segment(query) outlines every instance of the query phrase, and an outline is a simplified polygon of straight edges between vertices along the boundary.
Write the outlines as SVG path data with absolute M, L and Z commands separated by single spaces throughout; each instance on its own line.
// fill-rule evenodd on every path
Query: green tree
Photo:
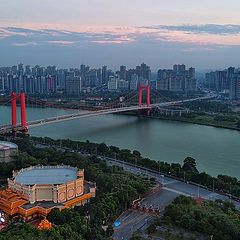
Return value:
M 148 234 L 151 234 L 156 232 L 156 227 L 155 223 L 151 223 L 147 229 Z
M 133 150 L 133 155 L 139 158 L 141 157 L 141 153 L 139 151 L 135 150 Z
M 97 150 L 99 153 L 105 154 L 108 150 L 108 148 L 106 144 L 104 143 L 102 143 L 98 145 Z
M 240 128 L 240 118 L 237 122 L 237 127 Z
M 55 208 L 52 210 L 51 211 L 47 217 L 48 220 L 53 223 L 57 225 L 61 225 L 65 223 L 66 221 L 66 219 L 63 213 L 62 214 L 58 208 Z
M 106 234 L 109 238 L 110 237 L 113 235 L 114 231 L 114 230 L 112 225 L 108 225 L 106 232 Z
M 195 159 L 191 157 L 188 157 L 184 159 L 184 163 L 182 168 L 183 168 L 184 171 L 194 172 L 198 172 L 197 168 L 196 167 L 196 161 Z

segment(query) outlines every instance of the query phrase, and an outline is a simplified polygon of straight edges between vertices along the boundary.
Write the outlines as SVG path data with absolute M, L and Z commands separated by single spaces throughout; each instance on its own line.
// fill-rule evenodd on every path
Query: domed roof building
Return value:
M 19 219 L 24 221 L 28 221 L 37 217 L 45 218 L 53 208 L 57 208 L 61 210 L 65 208 L 70 208 L 79 205 L 83 205 L 93 197 L 95 197 L 96 189 L 95 183 L 84 180 L 84 171 L 70 166 L 62 165 L 56 166 L 35 166 L 19 170 L 20 171 L 13 171 L 13 177 L 8 180 L 8 187 L 4 190 L 0 191 L 0 212 L 1 216 L 4 216 L 4 224 L 11 220 Z

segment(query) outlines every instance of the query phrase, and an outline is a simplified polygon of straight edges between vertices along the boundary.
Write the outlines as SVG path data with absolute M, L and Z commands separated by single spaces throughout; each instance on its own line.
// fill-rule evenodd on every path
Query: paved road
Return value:
M 117 220 L 121 222 L 121 224 L 119 227 L 115 227 L 114 230 L 113 239 L 116 240 L 126 240 L 130 239 L 133 233 L 139 231 L 144 231 L 152 220 L 153 220 L 158 216 L 152 213 L 145 213 L 138 210 L 128 210 L 122 214 Z M 141 201 L 141 204 L 152 205 L 155 207 L 159 207 L 161 214 L 166 206 L 176 198 L 179 194 L 167 190 L 161 189 L 160 190 L 154 193 L 149 195 Z
M 124 170 L 128 171 L 134 174 L 144 174 L 150 177 L 155 177 L 156 181 L 162 184 L 161 190 L 155 193 L 148 196 L 142 200 L 141 204 L 153 205 L 154 207 L 158 206 L 161 212 L 162 212 L 166 206 L 170 204 L 177 196 L 182 195 L 194 197 L 200 197 L 207 200 L 217 200 L 215 199 L 229 200 L 228 197 L 194 185 L 180 181 L 174 179 L 163 175 L 145 170 L 126 164 L 122 162 L 107 158 L 106 160 L 109 165 L 116 165 L 124 168 Z M 134 232 L 141 231 L 145 230 L 150 223 L 155 217 L 149 214 L 140 212 L 136 210 L 128 210 L 117 219 L 122 223 L 119 227 L 115 227 L 113 237 L 114 240 L 129 240 Z M 232 201 L 236 207 L 240 208 L 240 202 Z
M 227 196 L 219 194 L 204 188 L 200 186 L 198 186 L 185 182 L 180 181 L 173 178 L 169 177 L 156 173 L 133 166 L 123 162 L 118 161 L 120 160 L 115 161 L 114 159 L 106 158 L 108 164 L 113 165 L 117 165 L 124 168 L 124 170 L 128 171 L 134 174 L 144 174 L 148 176 L 149 177 L 154 177 L 157 181 L 163 185 L 163 189 L 183 195 L 188 196 L 196 197 L 200 197 L 207 200 L 217 200 L 215 199 L 230 200 Z M 233 205 L 234 203 L 237 208 L 240 208 L 240 203 L 236 201 L 232 201 Z
M 219 194 L 210 190 L 204 188 L 200 186 L 194 185 L 186 182 L 180 181 L 170 177 L 164 176 L 163 174 L 155 173 L 146 169 L 140 168 L 124 162 L 111 158 L 99 156 L 101 158 L 106 160 L 108 164 L 112 165 L 116 165 L 124 168 L 125 170 L 130 172 L 134 174 L 144 174 L 149 176 L 150 177 L 154 177 L 157 181 L 163 185 L 163 190 L 165 190 L 178 194 L 195 197 L 200 197 L 207 200 L 217 200 L 215 199 L 229 200 L 229 196 Z M 48 145 L 35 143 L 33 142 L 34 145 L 39 148 L 54 147 Z M 240 209 L 240 202 L 234 201 L 230 201 L 239 209 Z M 71 149 L 59 147 L 60 146 L 55 146 L 59 150 L 71 150 Z M 86 154 L 73 150 L 71 151 L 76 152 L 77 152 L 82 155 L 87 156 L 91 155 L 90 154 Z
M 143 204 L 152 205 L 159 208 L 162 212 L 167 205 L 171 203 L 176 196 L 181 195 L 189 196 L 194 197 L 200 197 L 204 199 L 213 201 L 217 199 L 229 200 L 228 196 L 222 195 L 219 194 L 199 186 L 194 185 L 189 183 L 180 181 L 170 177 L 164 176 L 163 174 L 155 173 L 146 169 L 140 168 L 118 160 L 106 157 L 105 159 L 109 165 L 114 165 L 122 167 L 127 171 L 137 175 L 144 174 L 150 177 L 154 177 L 157 182 L 161 183 L 162 187 L 160 191 L 154 193 L 148 196 L 144 199 L 142 201 Z M 134 210 L 126 210 L 118 219 L 122 224 L 118 227 L 114 227 L 114 231 L 113 240 L 129 240 L 134 232 L 145 230 L 149 224 L 156 216 Z M 240 209 L 240 203 L 235 201 L 231 201 L 235 206 Z M 35 146 L 40 147 L 51 147 L 45 145 L 39 144 L 35 144 Z M 86 154 L 79 152 L 80 154 L 88 156 L 90 154 Z M 59 150 L 64 150 L 63 148 L 59 148 Z M 104 157 L 98 156 L 102 159 Z

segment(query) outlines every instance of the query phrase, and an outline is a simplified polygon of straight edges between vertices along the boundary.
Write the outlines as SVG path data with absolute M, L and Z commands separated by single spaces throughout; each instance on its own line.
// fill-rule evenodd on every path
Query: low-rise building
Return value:
M 18 153 L 18 146 L 15 144 L 11 142 L 4 141 L 0 141 L 0 163 L 3 162 L 7 162 L 12 161 L 14 156 Z
M 8 180 L 8 187 L 0 192 L 0 212 L 1 216 L 4 216 L 4 222 L 7 223 L 10 221 L 19 220 L 28 221 L 37 218 L 45 218 L 53 208 L 57 208 L 61 210 L 65 208 L 70 208 L 79 205 L 83 205 L 93 197 L 95 197 L 96 191 L 96 184 L 84 180 L 84 171 L 73 167 L 62 165 L 57 166 L 35 166 L 23 169 L 19 171 L 13 171 L 13 177 Z

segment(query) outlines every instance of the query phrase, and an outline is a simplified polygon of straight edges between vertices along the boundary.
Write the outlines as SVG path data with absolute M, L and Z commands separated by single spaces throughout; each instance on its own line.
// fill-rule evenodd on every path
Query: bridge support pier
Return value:
M 139 87 L 138 103 L 138 106 L 141 107 L 142 105 L 142 99 L 143 89 L 141 85 Z
M 17 99 L 21 100 L 20 101 L 21 111 L 21 130 L 24 135 L 26 135 L 28 132 L 27 124 L 26 111 L 25 94 L 24 92 L 21 92 L 19 95 L 14 92 L 12 92 L 11 97 L 11 102 L 12 120 L 12 131 L 13 135 L 16 135 L 17 129 Z
M 148 110 L 148 115 L 150 115 L 151 105 L 151 96 L 150 89 L 150 85 L 149 82 L 147 86 L 143 85 L 140 84 L 139 89 L 138 102 L 138 106 L 141 107 L 142 107 L 142 99 L 143 91 L 146 91 L 146 99 Z
M 16 107 L 17 95 L 14 91 L 11 95 L 11 104 L 12 120 L 12 132 L 14 136 L 16 133 L 17 117 L 17 111 Z
M 24 92 L 21 92 L 20 95 L 21 112 L 21 122 L 22 130 L 23 134 L 27 134 L 28 130 L 27 127 L 26 112 L 25 94 Z

